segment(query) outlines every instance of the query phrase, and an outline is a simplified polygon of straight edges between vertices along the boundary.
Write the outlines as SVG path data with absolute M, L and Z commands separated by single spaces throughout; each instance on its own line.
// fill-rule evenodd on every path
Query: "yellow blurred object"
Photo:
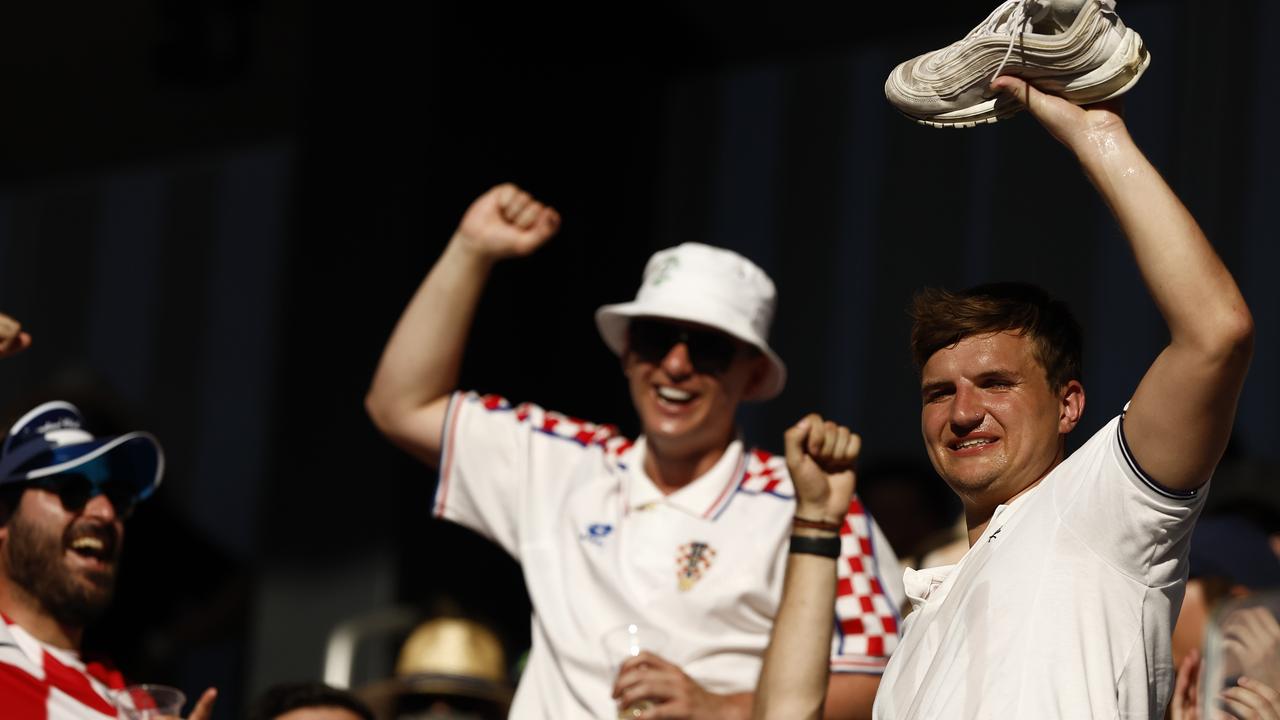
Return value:
M 493 632 L 481 624 L 461 618 L 439 618 L 421 624 L 411 634 L 402 647 L 396 666 L 396 675 L 402 677 L 425 673 L 436 673 L 485 679 L 498 683 L 507 683 L 506 660 L 501 644 Z
M 453 717 L 444 711 L 457 712 L 459 717 L 501 720 L 506 717 L 513 693 L 501 642 L 492 630 L 478 622 L 454 617 L 441 617 L 418 625 L 402 646 L 396 665 L 394 677 L 374 682 L 360 688 L 355 692 L 371 709 L 379 720 L 396 720 L 403 717 L 420 717 L 426 711 L 432 717 Z

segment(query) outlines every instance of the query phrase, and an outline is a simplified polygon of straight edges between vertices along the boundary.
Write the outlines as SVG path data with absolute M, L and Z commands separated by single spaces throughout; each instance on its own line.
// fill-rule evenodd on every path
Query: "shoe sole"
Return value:
M 1122 41 L 1110 58 L 1097 68 L 1062 85 L 1051 78 L 1040 79 L 1036 87 L 1059 96 L 1077 105 L 1085 105 L 1104 101 L 1123 95 L 1136 84 L 1150 64 L 1151 57 L 1138 33 L 1127 27 Z M 1022 108 L 1020 103 L 1002 94 L 981 103 L 962 109 L 925 117 L 902 113 L 907 117 L 922 125 L 937 128 L 971 128 L 1005 119 L 1019 112 Z

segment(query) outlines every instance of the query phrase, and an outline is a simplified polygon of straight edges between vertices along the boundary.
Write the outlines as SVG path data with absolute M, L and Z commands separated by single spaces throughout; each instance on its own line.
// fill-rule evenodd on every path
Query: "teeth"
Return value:
M 991 444 L 994 440 L 986 439 L 974 439 L 961 442 L 956 445 L 956 450 L 961 450 L 982 445 Z
M 686 402 L 694 397 L 691 393 L 674 388 L 662 386 L 657 387 L 657 394 L 663 399 L 675 402 Z
M 72 542 L 72 548 L 76 550 L 85 550 L 102 551 L 105 547 L 104 543 L 99 539 L 91 537 L 81 537 Z

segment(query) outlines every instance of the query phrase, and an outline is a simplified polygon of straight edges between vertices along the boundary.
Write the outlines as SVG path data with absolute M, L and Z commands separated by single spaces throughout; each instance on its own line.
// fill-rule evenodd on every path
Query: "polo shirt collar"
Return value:
M 641 436 L 632 448 L 630 461 L 627 465 L 626 483 L 627 513 L 659 503 L 663 503 L 695 517 L 713 518 L 728 500 L 739 483 L 744 471 L 745 456 L 741 439 L 736 439 L 730 443 L 715 464 L 706 472 L 685 486 L 665 497 L 645 472 L 644 465 L 647 449 L 645 438 Z

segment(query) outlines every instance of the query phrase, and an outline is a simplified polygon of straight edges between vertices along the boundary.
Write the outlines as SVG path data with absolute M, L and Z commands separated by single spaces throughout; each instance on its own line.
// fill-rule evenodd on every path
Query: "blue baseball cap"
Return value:
M 39 479 L 68 472 L 99 461 L 107 467 L 107 479 L 117 482 L 124 482 L 132 488 L 138 501 L 148 498 L 160 484 L 164 467 L 163 451 L 155 437 L 147 432 L 132 432 L 122 435 L 97 438 L 85 428 L 82 414 L 76 406 L 64 401 L 51 401 L 40 405 L 26 413 L 11 427 L 0 448 L 0 487 Z
M 1280 588 L 1280 559 L 1272 552 L 1266 532 L 1250 520 L 1238 515 L 1203 516 L 1194 528 L 1190 549 L 1190 577 L 1218 576 L 1253 590 Z

